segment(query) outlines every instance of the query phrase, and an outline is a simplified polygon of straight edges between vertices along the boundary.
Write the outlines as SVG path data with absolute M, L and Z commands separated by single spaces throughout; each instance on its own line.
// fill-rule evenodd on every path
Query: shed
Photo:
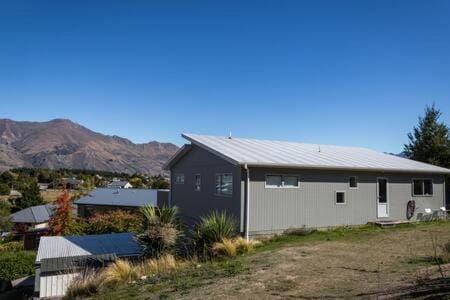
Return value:
M 116 234 L 88 235 L 84 236 L 56 236 L 42 237 L 37 254 L 36 261 L 35 293 L 41 297 L 59 297 L 63 296 L 73 279 L 88 268 L 100 268 L 104 266 L 118 258 L 136 259 L 142 255 L 143 251 L 142 247 L 136 240 L 133 234 L 129 233 L 118 233 Z

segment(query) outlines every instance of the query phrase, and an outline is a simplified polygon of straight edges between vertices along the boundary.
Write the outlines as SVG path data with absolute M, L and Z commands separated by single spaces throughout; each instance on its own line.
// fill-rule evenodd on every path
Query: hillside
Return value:
M 19 167 L 65 168 L 86 169 L 131 173 L 138 172 L 153 174 L 157 174 L 161 172 L 162 165 L 177 151 L 178 147 L 170 143 L 162 143 L 155 141 L 143 144 L 136 144 L 127 139 L 116 136 L 110 136 L 95 132 L 78 124 L 66 119 L 57 119 L 46 122 L 22 122 L 5 119 L 0 119 L 0 170 Z

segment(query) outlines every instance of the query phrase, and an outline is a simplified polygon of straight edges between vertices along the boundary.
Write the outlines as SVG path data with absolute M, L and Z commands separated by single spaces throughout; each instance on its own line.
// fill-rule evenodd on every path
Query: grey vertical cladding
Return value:
M 416 200 L 417 213 L 423 212 L 426 207 L 436 211 L 444 204 L 444 177 L 440 175 L 424 175 L 375 173 L 293 169 L 251 168 L 250 211 L 250 234 L 278 232 L 289 228 L 310 227 L 323 227 L 343 225 L 357 225 L 377 220 L 377 177 L 384 177 L 388 179 L 389 193 L 389 220 L 406 220 L 406 205 L 409 200 Z M 265 174 L 297 174 L 300 179 L 300 188 L 265 188 Z M 433 178 L 434 193 L 432 197 L 412 197 L 412 178 L 422 178 Z M 335 191 L 345 191 L 346 204 L 338 206 L 335 202 Z M 349 189 L 349 176 L 358 176 L 358 189 Z
M 238 226 L 241 219 L 241 174 L 240 167 L 232 164 L 213 154 L 193 144 L 191 148 L 171 169 L 171 193 L 172 201 L 171 205 L 179 207 L 181 215 L 190 226 L 197 221 L 202 216 L 204 216 L 214 210 L 219 211 L 227 211 L 235 216 Z M 233 192 L 231 196 L 222 196 L 216 195 L 215 186 L 215 174 L 230 173 L 233 175 Z M 200 174 L 201 178 L 201 186 L 199 192 L 194 190 L 194 174 Z M 174 183 L 174 174 L 184 174 L 184 184 L 178 184 Z

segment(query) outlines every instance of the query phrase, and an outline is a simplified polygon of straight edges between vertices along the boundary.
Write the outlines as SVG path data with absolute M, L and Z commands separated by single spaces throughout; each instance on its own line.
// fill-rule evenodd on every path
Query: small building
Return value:
M 62 184 L 66 186 L 64 187 L 70 190 L 77 190 L 81 188 L 85 181 L 77 179 L 73 177 L 68 177 L 70 178 L 63 178 L 62 181 L 57 184 L 58 187 L 62 187 Z
M 358 225 L 370 222 L 396 220 L 421 220 L 425 215 L 438 213 L 445 204 L 445 175 L 450 173 L 448 169 L 362 148 L 237 138 L 182 134 L 190 143 L 183 146 L 168 162 L 164 167 L 171 172 L 171 204 L 179 207 L 181 215 L 188 224 L 196 222 L 201 217 L 215 210 L 228 212 L 235 216 L 241 232 L 250 235 L 270 234 L 278 233 L 290 228 L 320 228 L 343 225 Z M 408 214 L 414 206 L 413 214 Z
M 48 298 L 53 297 L 61 297 L 65 294 L 73 279 L 80 275 L 80 273 L 89 269 L 97 269 L 105 266 L 117 259 L 137 259 L 142 256 L 143 252 L 142 246 L 137 242 L 135 236 L 130 233 L 117 233 L 115 234 L 89 235 L 81 236 L 48 236 L 42 237 L 37 254 L 36 261 L 35 292 L 36 296 Z
M 147 205 L 158 206 L 160 207 L 165 205 L 168 206 L 169 196 L 169 190 L 145 189 L 118 189 L 116 190 L 108 188 L 96 188 L 87 195 L 74 202 L 77 206 L 78 216 L 86 218 L 98 213 L 119 209 L 133 211 L 137 211 L 142 207 Z
M 38 183 L 39 190 L 44 191 L 48 189 L 50 184 L 48 183 Z
M 128 181 L 118 180 L 114 180 L 110 183 L 109 183 L 107 187 L 109 188 L 118 189 L 128 189 L 133 187 Z
M 48 222 L 53 214 L 54 205 L 50 204 L 46 204 L 44 205 L 34 206 L 21 210 L 10 215 L 10 219 L 13 224 L 14 222 L 13 232 L 17 235 L 22 237 L 24 242 L 24 250 L 35 250 L 39 244 L 39 240 L 41 236 L 46 234 L 48 230 Z

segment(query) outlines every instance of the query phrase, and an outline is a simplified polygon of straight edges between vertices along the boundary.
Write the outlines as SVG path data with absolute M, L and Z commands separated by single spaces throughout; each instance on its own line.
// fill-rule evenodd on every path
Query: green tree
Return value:
M 151 179 L 151 188 L 154 189 L 169 189 L 170 187 L 168 180 L 163 177 L 162 175 L 157 175 L 159 176 L 152 176 Z
M 44 204 L 44 202 L 42 196 L 41 196 L 39 188 L 36 182 L 32 182 L 21 190 L 22 196 L 17 202 L 17 207 L 21 209 L 24 209 L 32 206 Z
M 141 178 L 137 177 L 134 177 L 129 180 L 130 184 L 134 187 L 132 188 L 141 188 L 143 187 L 143 183 Z
M 7 183 L 0 182 L 0 195 L 9 195 L 10 193 L 10 188 Z
M 412 132 L 408 134 L 409 143 L 404 145 L 404 152 L 408 158 L 444 167 L 450 167 L 450 138 L 449 129 L 445 123 L 439 121 L 441 114 L 440 110 L 433 105 L 431 106 L 426 106 L 424 117 L 419 117 L 419 122 L 417 127 L 414 127 Z
M 12 226 L 12 224 L 10 220 L 9 221 L 9 216 L 11 212 L 11 205 L 6 201 L 0 201 L 0 231 L 8 231 Z

